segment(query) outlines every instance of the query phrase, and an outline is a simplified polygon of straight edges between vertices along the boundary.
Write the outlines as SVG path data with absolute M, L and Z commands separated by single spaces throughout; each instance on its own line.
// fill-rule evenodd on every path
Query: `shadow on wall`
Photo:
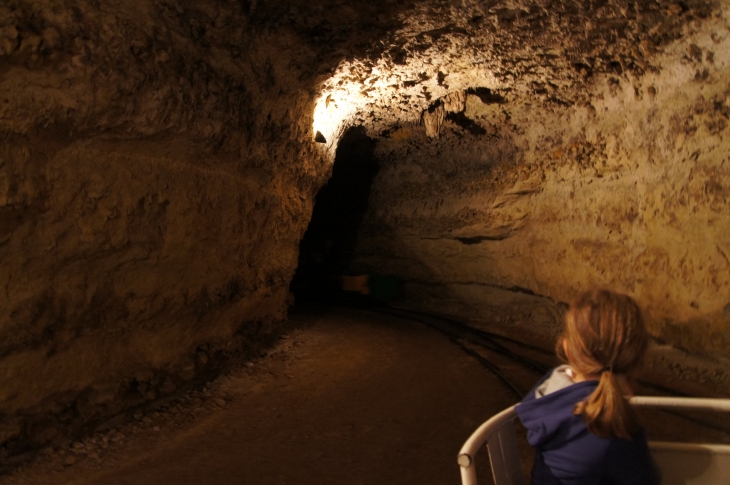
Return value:
M 432 253 L 412 241 L 400 231 L 385 227 L 366 227 L 361 231 L 368 234 L 359 241 L 357 257 L 352 266 L 353 271 L 360 274 L 377 274 L 386 272 L 397 277 L 400 283 L 400 295 L 396 305 L 427 311 L 467 318 L 472 326 L 492 331 L 497 327 L 508 333 L 523 331 L 542 336 L 550 341 L 546 347 L 551 347 L 563 328 L 564 314 L 568 306 L 565 302 L 555 301 L 545 296 L 536 294 L 527 289 L 516 287 L 505 287 L 487 282 L 461 279 L 454 275 L 444 275 L 443 270 L 443 256 Z M 388 253 L 381 252 L 370 238 L 375 232 L 379 241 L 388 241 Z M 459 251 L 455 246 L 470 244 L 454 240 L 452 250 Z
M 521 231 L 529 217 L 531 196 L 536 190 L 532 181 L 526 181 L 515 168 L 520 163 L 521 151 L 505 121 L 500 94 L 482 88 L 461 98 L 461 116 L 444 116 L 437 135 L 430 137 L 426 131 L 407 127 L 395 129 L 377 140 L 376 154 L 382 167 L 373 183 L 369 209 L 359 233 L 355 260 L 350 269 L 359 274 L 391 274 L 402 281 L 402 304 L 465 317 L 511 329 L 529 329 L 554 337 L 561 329 L 565 304 L 535 293 L 520 281 L 503 277 L 505 267 L 511 267 L 524 258 L 524 249 L 511 243 L 513 236 Z
M 363 127 L 353 127 L 346 132 L 338 145 L 332 175 L 328 183 L 320 191 L 317 196 L 310 224 L 299 246 L 299 263 L 290 287 L 296 300 L 322 300 L 332 297 L 339 291 L 341 284 L 340 276 L 349 272 L 354 257 L 357 238 L 364 216 L 367 211 L 372 182 L 379 168 L 374 152 L 375 141 L 367 136 Z

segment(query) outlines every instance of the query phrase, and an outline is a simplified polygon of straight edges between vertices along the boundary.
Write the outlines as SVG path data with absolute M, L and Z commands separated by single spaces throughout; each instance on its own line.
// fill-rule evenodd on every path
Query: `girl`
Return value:
M 532 473 L 532 485 L 591 485 L 618 484 L 655 485 L 661 481 L 649 451 L 644 433 L 632 408 L 624 396 L 630 393 L 625 376 L 639 366 L 648 344 L 648 337 L 638 305 L 628 296 L 605 290 L 596 290 L 582 294 L 568 309 L 564 334 L 557 344 L 557 354 L 567 365 L 560 366 L 544 377 L 515 409 L 528 431 L 528 441 L 537 451 Z

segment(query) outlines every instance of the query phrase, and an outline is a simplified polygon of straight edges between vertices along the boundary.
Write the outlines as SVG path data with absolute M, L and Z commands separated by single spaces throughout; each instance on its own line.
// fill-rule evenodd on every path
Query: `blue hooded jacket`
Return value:
M 660 483 L 660 476 L 651 456 L 643 429 L 630 440 L 613 437 L 601 438 L 593 434 L 587 429 L 582 416 L 572 414 L 575 405 L 589 396 L 598 385 L 598 381 L 585 381 L 571 384 L 537 398 L 536 391 L 552 375 L 554 371 L 542 378 L 528 395 L 516 408 L 519 418 L 528 431 L 528 442 L 537 449 L 532 474 L 532 485 L 655 485 Z

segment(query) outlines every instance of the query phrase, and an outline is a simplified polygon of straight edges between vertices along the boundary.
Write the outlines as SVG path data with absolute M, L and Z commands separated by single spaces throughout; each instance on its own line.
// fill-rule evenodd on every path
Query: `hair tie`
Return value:
M 599 370 L 598 374 L 602 374 L 607 371 L 613 373 L 613 366 L 606 366 Z

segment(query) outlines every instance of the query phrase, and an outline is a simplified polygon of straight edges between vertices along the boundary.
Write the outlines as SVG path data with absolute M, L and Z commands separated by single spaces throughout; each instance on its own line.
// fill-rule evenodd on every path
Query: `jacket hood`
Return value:
M 528 430 L 528 441 L 532 446 L 544 449 L 548 449 L 576 438 L 580 434 L 587 432 L 583 417 L 574 415 L 573 410 L 576 404 L 589 396 L 598 385 L 598 381 L 582 381 L 538 398 L 535 397 L 535 389 L 516 407 L 516 411 L 522 423 Z M 537 388 L 545 379 L 538 383 Z

